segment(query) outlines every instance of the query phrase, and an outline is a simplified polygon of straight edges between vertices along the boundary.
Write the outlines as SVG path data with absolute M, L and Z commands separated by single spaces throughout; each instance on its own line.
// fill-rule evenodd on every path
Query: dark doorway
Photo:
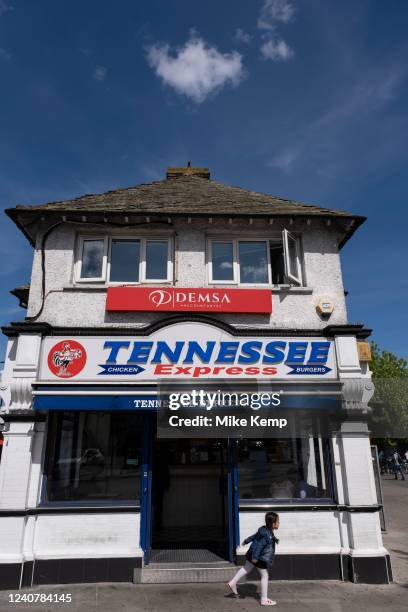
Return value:
M 174 440 L 156 440 L 153 447 L 152 476 L 152 548 L 170 550 L 205 549 L 225 558 L 228 556 L 228 515 L 226 462 L 227 456 L 227 445 L 225 440 L 201 439 L 176 439 Z

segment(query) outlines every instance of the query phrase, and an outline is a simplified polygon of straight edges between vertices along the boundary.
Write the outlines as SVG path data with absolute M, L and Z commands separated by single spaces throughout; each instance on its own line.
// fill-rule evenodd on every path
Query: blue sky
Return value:
M 214 0 L 181 2 L 177 0 L 86 0 L 0 0 L 0 205 L 3 209 L 19 203 L 40 203 L 163 178 L 168 165 L 183 165 L 188 161 L 210 167 L 213 178 L 226 183 L 366 215 L 368 219 L 343 250 L 342 259 L 350 322 L 363 322 L 374 329 L 374 339 L 384 348 L 407 358 L 407 297 L 408 149 L 408 1 L 346 0 Z M 26 240 L 3 213 L 0 218 L 1 293 L 0 324 L 24 318 L 24 313 L 8 290 L 30 280 L 32 251 Z

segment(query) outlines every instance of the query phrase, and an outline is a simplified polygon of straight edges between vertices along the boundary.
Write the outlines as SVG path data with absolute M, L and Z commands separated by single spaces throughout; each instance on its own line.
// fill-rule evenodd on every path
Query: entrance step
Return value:
M 183 564 L 179 563 L 169 564 L 150 564 L 141 570 L 135 570 L 134 582 L 157 584 L 200 583 L 219 583 L 228 582 L 235 574 L 237 570 L 236 566 L 227 562 L 223 565 L 215 563 L 202 564 L 198 563 Z
M 161 564 L 166 563 L 206 563 L 217 562 L 228 563 L 226 560 L 208 548 L 182 548 L 173 548 L 151 549 L 149 568 L 152 563 L 157 563 Z
M 228 582 L 234 575 L 237 570 L 235 565 L 219 557 L 210 551 L 206 550 L 172 550 L 152 551 L 152 561 L 141 570 L 135 570 L 134 582 L 149 583 L 168 583 L 172 584 L 181 583 L 191 583 Z

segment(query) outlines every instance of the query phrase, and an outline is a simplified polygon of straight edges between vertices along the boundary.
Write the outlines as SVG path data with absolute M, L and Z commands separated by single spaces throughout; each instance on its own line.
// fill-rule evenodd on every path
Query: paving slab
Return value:
M 59 610 L 73 612 L 224 612 L 251 612 L 259 609 L 259 583 L 246 582 L 239 586 L 240 597 L 236 598 L 230 594 L 225 584 L 148 584 L 110 583 L 51 586 L 0 592 L 0 612 L 10 612 L 14 610 L 37 612 L 55 612 Z M 273 609 L 282 612 L 377 612 L 408 612 L 408 481 L 397 481 L 387 474 L 383 479 L 387 532 L 384 536 L 384 545 L 390 550 L 395 582 L 389 585 L 368 585 L 334 581 L 302 581 L 292 582 L 282 581 L 270 582 L 269 596 L 278 602 Z M 20 595 L 30 593 L 57 594 L 72 593 L 72 603 L 10 603 L 9 594 Z
M 383 537 L 384 546 L 390 551 L 394 581 L 403 584 L 408 584 L 408 474 L 405 481 L 397 480 L 391 475 L 382 475 L 382 484 L 384 500 L 386 526 L 387 532 Z
M 25 589 L 18 593 L 72 593 L 72 603 L 49 604 L 9 603 L 7 590 L 0 593 L 0 612 L 9 612 L 13 610 L 31 610 L 37 612 L 64 610 L 83 612 L 161 612 L 170 610 L 176 612 L 203 611 L 238 612 L 249 612 L 259 609 L 259 583 L 246 583 L 239 588 L 240 596 L 236 598 L 230 595 L 225 585 L 221 584 L 161 585 L 144 585 L 103 583 L 98 585 L 68 585 Z M 269 595 L 278 602 L 275 609 L 283 612 L 299 610 L 306 612 L 393 612 L 406 612 L 408 599 L 408 585 L 395 584 L 389 585 L 363 585 L 335 582 L 273 582 L 271 586 Z

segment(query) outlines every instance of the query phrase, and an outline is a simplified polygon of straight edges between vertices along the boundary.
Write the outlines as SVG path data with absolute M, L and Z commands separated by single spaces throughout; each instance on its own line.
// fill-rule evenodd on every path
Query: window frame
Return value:
M 238 284 L 239 272 L 238 267 L 239 267 L 237 251 L 237 240 L 229 238 L 208 238 L 208 278 L 210 284 L 221 284 L 234 285 Z M 213 280 L 213 267 L 212 246 L 214 242 L 223 243 L 232 243 L 233 249 L 233 280 Z
M 79 283 L 86 283 L 103 282 L 105 278 L 106 280 L 108 251 L 108 237 L 101 235 L 81 235 L 78 240 L 77 255 L 75 263 L 75 280 Z M 85 241 L 96 241 L 98 240 L 103 241 L 104 245 L 102 260 L 102 272 L 100 277 L 88 277 L 84 278 L 81 276 L 82 272 L 82 265 L 83 249 Z
M 327 484 L 328 496 L 324 497 L 286 498 L 271 497 L 253 498 L 245 498 L 240 496 L 239 483 L 239 461 L 237 461 L 238 475 L 238 500 L 239 506 L 243 509 L 247 506 L 264 508 L 266 504 L 281 504 L 289 506 L 303 505 L 308 506 L 328 506 L 337 503 L 337 495 L 335 481 L 334 465 L 332 445 L 330 437 L 315 436 L 314 439 L 320 440 L 323 457 L 323 462 L 322 466 L 324 475 L 327 480 Z
M 295 283 L 299 286 L 302 286 L 302 270 L 300 249 L 299 238 L 290 232 L 285 228 L 282 232 L 283 245 L 284 253 L 284 260 L 285 276 L 290 280 Z M 293 275 L 292 273 L 290 263 L 289 240 L 293 240 L 295 244 L 296 254 L 296 267 L 297 269 Z
M 129 237 L 111 235 L 109 238 L 107 265 L 106 276 L 105 283 L 111 285 L 122 285 L 125 283 L 131 285 L 136 284 L 140 284 L 141 280 L 141 264 L 143 255 L 142 252 L 142 239 L 135 237 Z M 112 251 L 112 247 L 113 241 L 118 241 L 118 240 L 139 242 L 139 250 L 138 281 L 111 281 L 110 278 L 111 273 Z
M 141 238 L 141 252 L 140 273 L 139 278 L 141 279 L 139 283 L 134 283 L 139 285 L 141 281 L 146 284 L 153 283 L 173 282 L 173 253 L 172 242 L 171 238 L 151 237 Z M 147 242 L 167 242 L 167 279 L 146 279 L 146 262 Z
M 239 239 L 236 240 L 237 244 L 237 252 L 238 274 L 238 284 L 245 286 L 258 286 L 258 285 L 267 287 L 272 285 L 272 278 L 270 258 L 270 239 L 254 238 L 241 240 Z M 243 243 L 248 242 L 263 242 L 266 244 L 267 264 L 267 271 L 268 281 L 265 283 L 257 282 L 251 283 L 247 283 L 241 282 L 241 264 L 239 260 L 239 243 Z
M 273 287 L 272 277 L 272 270 L 270 252 L 271 245 L 277 243 L 277 238 L 248 238 L 244 239 L 236 238 L 227 238 L 211 236 L 207 238 L 207 281 L 209 285 L 233 285 L 245 287 Z M 239 242 L 264 242 L 267 246 L 268 283 L 257 282 L 253 283 L 247 283 L 241 282 L 240 277 Z M 290 281 L 297 286 L 303 286 L 303 276 L 302 253 L 300 243 L 300 238 L 290 232 L 285 228 L 282 232 L 282 239 L 284 266 L 285 281 Z M 212 255 L 212 244 L 215 242 L 228 242 L 233 244 L 233 252 L 234 280 L 217 280 L 213 278 Z M 289 238 L 294 240 L 296 245 L 296 258 L 297 276 L 291 272 L 294 272 L 290 269 L 289 254 Z M 286 285 L 289 283 L 285 282 L 279 285 Z
M 55 420 L 58 419 L 62 420 L 64 412 L 85 413 L 90 411 L 75 411 L 69 410 L 49 410 L 47 415 L 46 426 L 46 442 L 41 464 L 41 480 L 37 498 L 38 507 L 43 508 L 49 508 L 82 507 L 87 508 L 124 507 L 137 511 L 141 511 L 142 501 L 142 495 L 144 479 L 143 474 L 143 438 L 146 427 L 146 414 L 142 415 L 143 419 L 141 434 L 142 443 L 140 455 L 140 475 L 134 479 L 139 482 L 139 497 L 128 499 L 107 498 L 99 499 L 69 500 L 48 500 L 49 472 L 49 467 L 55 451 L 56 439 L 52 438 L 50 434 L 55 433 Z
M 88 282 L 93 283 L 102 283 L 109 286 L 134 285 L 161 283 L 173 283 L 173 277 L 174 263 L 173 259 L 174 255 L 173 236 L 156 236 L 116 235 L 102 235 L 80 235 L 78 239 L 77 254 L 75 264 L 74 278 L 76 283 L 84 284 Z M 136 241 L 140 241 L 139 281 L 110 281 L 111 268 L 112 244 L 113 240 Z M 83 244 L 87 240 L 104 240 L 104 249 L 102 271 L 102 277 L 86 278 L 81 278 Z M 146 279 L 146 254 L 148 241 L 153 242 L 167 242 L 167 275 L 166 279 Z

